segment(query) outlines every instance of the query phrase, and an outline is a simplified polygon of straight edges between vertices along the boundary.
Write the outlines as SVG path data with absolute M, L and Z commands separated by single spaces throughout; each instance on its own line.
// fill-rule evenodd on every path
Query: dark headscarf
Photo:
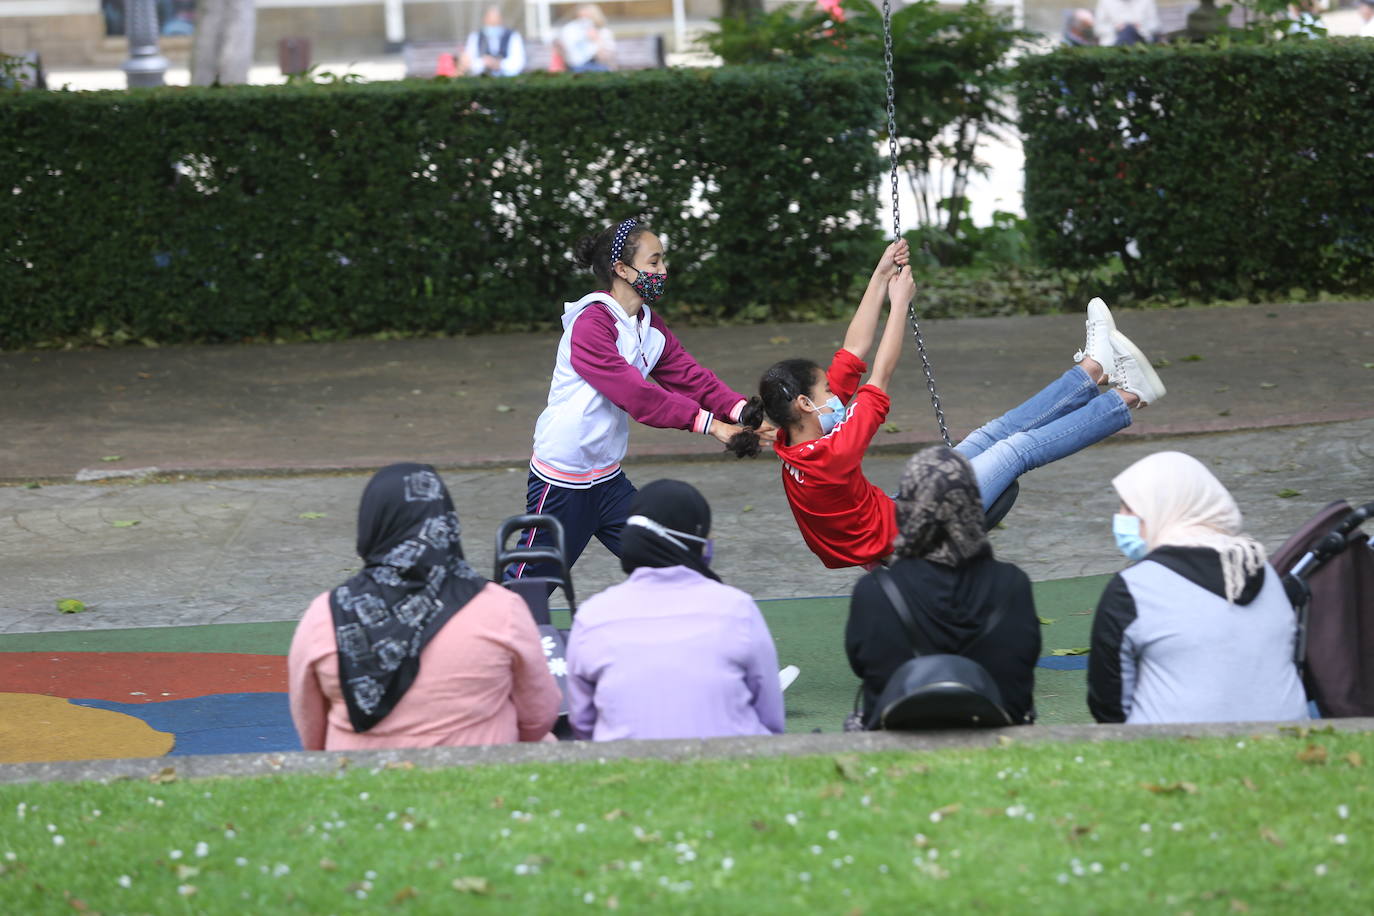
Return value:
M 371 478 L 361 498 L 356 549 L 365 568 L 329 594 L 338 647 L 339 676 L 353 729 L 360 734 L 377 724 L 393 709 L 418 676 L 420 651 L 444 624 L 488 583 L 464 561 L 460 538 L 461 527 L 449 492 L 432 466 L 406 463 L 384 467 Z
M 628 574 L 641 567 L 662 567 L 685 566 L 715 581 L 720 579 L 710 568 L 703 554 L 705 545 L 701 541 L 675 536 L 674 532 L 705 539 L 709 536 L 711 515 L 709 505 L 699 491 L 685 482 L 664 479 L 652 482 L 638 491 L 631 504 L 631 517 L 642 516 L 669 530 L 667 537 L 647 527 L 627 522 L 621 538 L 621 567 Z
M 958 567 L 980 556 L 990 556 L 992 551 L 984 529 L 985 516 L 979 488 L 968 460 L 961 454 L 945 446 L 935 446 L 916 453 L 908 462 L 903 473 L 896 502 L 896 513 L 899 533 L 895 543 L 895 554 L 900 557 L 918 557 L 950 567 Z

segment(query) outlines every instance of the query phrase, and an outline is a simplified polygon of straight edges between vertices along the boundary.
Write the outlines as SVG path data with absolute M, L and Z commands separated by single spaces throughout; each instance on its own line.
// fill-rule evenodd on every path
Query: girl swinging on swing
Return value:
M 872 567 L 889 558 L 898 531 L 892 497 L 862 476 L 862 458 L 891 406 L 887 390 L 904 344 L 907 308 L 915 292 L 905 240 L 890 244 L 877 264 L 842 344 L 825 370 L 809 359 L 785 359 L 768 368 L 739 418 L 744 429 L 730 439 L 727 447 L 739 457 L 756 455 L 772 424 L 777 427 L 774 449 L 780 460 L 785 494 L 806 544 L 827 568 Z M 1099 298 L 1088 305 L 1086 343 L 1067 372 L 1023 403 L 966 436 L 955 448 L 971 462 L 985 511 L 1019 475 L 1083 449 L 1130 425 L 1132 409 L 1158 402 L 1166 389 L 1142 351 L 1115 327 L 1111 312 Z M 891 306 L 867 384 L 859 386 L 885 297 Z M 1098 387 L 1109 382 L 1115 387 L 1102 394 Z

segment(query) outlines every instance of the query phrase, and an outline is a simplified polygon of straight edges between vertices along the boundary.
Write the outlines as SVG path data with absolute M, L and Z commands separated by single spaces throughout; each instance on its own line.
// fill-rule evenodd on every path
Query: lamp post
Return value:
M 127 0 L 126 13 L 128 43 L 130 56 L 123 65 L 129 89 L 162 86 L 169 62 L 160 52 L 158 44 L 158 27 L 155 0 Z

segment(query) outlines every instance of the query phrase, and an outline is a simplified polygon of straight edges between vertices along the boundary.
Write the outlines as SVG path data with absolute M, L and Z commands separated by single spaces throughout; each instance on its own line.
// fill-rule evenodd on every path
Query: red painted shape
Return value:
M 226 693 L 287 692 L 286 660 L 285 656 L 218 653 L 54 652 L 0 652 L 0 692 L 40 694 L 66 698 L 99 699 L 130 703 L 157 702 Z

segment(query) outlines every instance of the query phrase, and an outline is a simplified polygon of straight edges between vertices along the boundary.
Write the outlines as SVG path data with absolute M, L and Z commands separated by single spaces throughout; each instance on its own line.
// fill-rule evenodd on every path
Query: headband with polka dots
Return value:
M 612 267 L 620 260 L 628 234 L 637 226 L 637 220 L 632 218 L 621 222 L 616 231 L 611 251 L 610 263 Z

